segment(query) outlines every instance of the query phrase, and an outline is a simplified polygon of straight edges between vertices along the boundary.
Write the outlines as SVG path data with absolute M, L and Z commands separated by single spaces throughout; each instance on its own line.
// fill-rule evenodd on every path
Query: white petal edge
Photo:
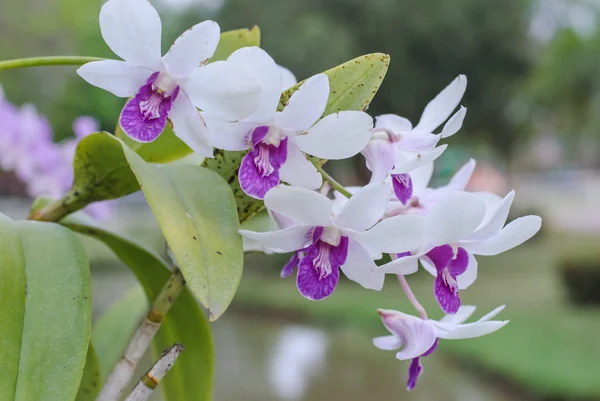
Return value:
M 403 117 L 393 114 L 383 114 L 385 115 L 375 116 L 375 128 L 379 128 L 391 130 L 392 132 L 397 133 L 408 132 L 412 130 L 412 123 L 407 119 Z
M 448 186 L 454 189 L 463 191 L 468 184 L 475 169 L 476 165 L 476 161 L 471 158 L 468 162 L 463 165 L 453 176 L 449 181 Z
M 297 79 L 293 73 L 288 69 L 280 65 L 276 66 L 278 67 L 280 73 L 283 91 L 293 86 L 298 83 Z
M 508 193 L 500 202 L 493 205 L 489 203 L 486 203 L 486 216 L 478 228 L 468 239 L 470 241 L 484 240 L 500 232 L 500 231 L 504 226 L 508 217 L 509 211 L 514 199 L 515 194 L 514 190 Z
M 356 237 L 361 243 L 370 248 L 385 253 L 400 253 L 410 251 L 420 247 L 424 245 L 426 240 L 426 217 L 418 215 L 400 215 L 384 219 L 366 232 L 361 233 Z
M 163 58 L 163 62 L 169 74 L 175 77 L 186 77 L 189 75 L 205 61 L 213 56 L 220 39 L 220 27 L 216 22 L 208 20 L 200 23 L 187 30 L 178 37 Z
M 318 74 L 306 80 L 292 95 L 282 112 L 278 112 L 276 118 L 276 123 L 279 127 L 296 131 L 303 131 L 307 130 L 319 120 L 325 110 L 329 96 L 329 80 L 326 74 Z
M 459 289 L 464 290 L 471 286 L 475 281 L 477 277 L 478 273 L 478 263 L 475 257 L 472 253 L 467 254 L 469 258 L 468 262 L 468 266 L 464 273 L 457 277 L 457 281 Z
M 92 85 L 105 90 L 119 97 L 132 97 L 139 91 L 140 87 L 144 85 L 153 72 L 145 68 L 136 66 L 131 63 L 115 60 L 104 60 L 85 64 L 76 71 L 83 79 Z
M 208 113 L 200 113 L 206 124 L 212 144 L 215 148 L 233 151 L 238 151 L 250 148 L 249 139 L 252 131 L 257 125 L 243 121 L 228 121 Z
M 442 130 L 441 135 L 442 138 L 446 138 L 451 136 L 458 132 L 462 127 L 464 119 L 466 115 L 467 109 L 462 105 L 459 110 L 447 121 Z
M 418 193 L 426 189 L 428 186 L 434 171 L 434 163 L 432 162 L 423 165 L 411 171 L 410 175 L 413 187 L 413 193 L 418 195 Z
M 306 243 L 306 234 L 313 227 L 306 225 L 295 225 L 282 230 L 266 232 L 257 232 L 245 230 L 239 230 L 240 234 L 247 239 L 255 241 L 261 244 L 268 249 L 278 252 L 290 252 L 305 248 Z
M 197 109 L 193 105 L 185 93 L 180 92 L 173 104 L 169 114 L 169 119 L 173 125 L 173 133 L 179 138 L 196 153 L 205 157 L 213 157 L 213 147 L 210 141 L 207 128 Z
M 412 256 L 407 256 L 393 260 L 392 261 L 380 266 L 375 269 L 379 272 L 386 274 L 407 275 L 415 273 L 418 271 L 418 263 L 419 259 L 417 254 Z
M 189 78 L 181 86 L 190 98 L 193 104 L 204 112 L 229 121 L 235 121 L 243 119 L 255 112 L 259 106 L 262 93 L 261 86 L 256 75 L 247 67 L 224 61 L 217 61 L 196 69 Z
M 479 255 L 493 256 L 511 249 L 523 243 L 535 235 L 541 229 L 541 219 L 539 216 L 531 215 L 516 219 L 503 228 L 498 234 L 482 242 L 468 243 L 462 244 L 466 249 L 474 254 Z
M 385 274 L 375 271 L 376 266 L 366 250 L 353 240 L 349 238 L 348 253 L 346 261 L 340 268 L 348 279 L 356 282 L 365 288 L 380 291 L 383 287 L 385 276 Z
M 371 131 L 373 122 L 371 117 L 366 113 L 358 111 L 341 111 L 327 116 L 322 119 L 306 132 L 301 132 L 289 137 L 303 152 L 320 158 L 329 159 L 343 159 L 351 157 L 358 153 L 366 147 L 371 137 Z
M 413 131 L 430 133 L 438 127 L 452 114 L 453 110 L 457 107 L 465 92 L 467 83 L 467 79 L 465 75 L 459 75 L 432 100 L 426 106 L 421 116 L 419 123 L 413 129 Z
M 153 72 L 159 71 L 161 63 L 161 21 L 157 12 L 147 0 L 109 0 L 102 7 L 100 13 L 100 27 L 103 38 L 114 53 L 123 59 L 136 65 L 146 67 L 153 70 Z
M 373 342 L 374 346 L 382 350 L 391 351 L 399 349 L 402 345 L 402 341 L 397 337 L 393 335 L 388 335 L 390 336 L 385 336 L 373 338 Z
M 287 160 L 280 169 L 280 178 L 291 185 L 313 190 L 320 188 L 322 184 L 322 177 L 315 167 L 295 145 L 291 143 L 288 143 Z
M 385 212 L 391 196 L 392 192 L 388 184 L 384 183 L 374 183 L 366 186 L 357 191 L 344 205 L 339 215 L 334 219 L 336 226 L 358 231 L 363 231 L 368 229 L 375 225 L 381 218 Z
M 462 324 L 472 315 L 476 309 L 476 307 L 472 305 L 461 305 L 456 313 L 452 315 L 448 314 L 438 321 L 442 323 L 455 324 Z
M 405 157 L 410 152 L 399 152 L 397 153 L 404 155 L 399 157 L 397 161 L 394 169 L 390 174 L 397 174 L 408 173 L 417 168 L 425 164 L 430 163 L 436 160 L 446 149 L 448 145 L 447 144 L 443 144 L 431 150 L 425 151 L 418 153 L 414 153 L 407 159 L 400 159 L 400 157 Z
M 445 244 L 450 244 L 467 238 L 479 226 L 485 215 L 485 204 L 474 195 L 466 192 L 453 192 L 434 206 L 427 216 L 427 234 L 428 238 L 434 246 Z
M 333 202 L 325 196 L 313 191 L 303 188 L 280 185 L 270 190 L 265 196 L 264 201 L 267 208 L 294 220 L 302 224 L 307 224 L 315 226 L 329 226 L 331 223 L 331 214 Z
M 501 305 L 479 319 L 478 322 L 482 322 L 489 321 L 499 314 L 505 307 L 505 305 Z
M 510 321 L 506 320 L 507 321 L 491 321 L 470 323 L 456 326 L 450 330 L 444 330 L 443 324 L 436 324 L 437 328 L 436 333 L 439 338 L 451 340 L 466 339 L 480 337 L 494 332 L 505 326 Z

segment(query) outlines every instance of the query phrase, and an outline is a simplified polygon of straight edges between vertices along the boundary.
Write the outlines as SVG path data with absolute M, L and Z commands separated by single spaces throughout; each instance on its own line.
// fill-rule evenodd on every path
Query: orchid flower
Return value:
M 167 53 L 161 57 L 161 21 L 157 12 L 147 0 L 109 0 L 102 7 L 100 14 L 100 25 L 102 36 L 113 52 L 126 61 L 108 60 L 89 63 L 78 69 L 79 75 L 89 83 L 110 92 L 119 97 L 132 97 L 124 107 L 119 120 L 122 129 L 130 137 L 139 142 L 152 142 L 162 133 L 169 119 L 176 135 L 194 151 L 206 157 L 212 157 L 213 153 L 206 126 L 195 107 L 234 119 L 241 119 L 255 111 L 260 94 L 260 88 L 252 72 L 246 68 L 221 61 L 205 65 L 214 53 L 220 38 L 220 28 L 216 22 L 204 21 L 190 28 L 179 37 Z
M 462 106 L 454 115 L 450 116 L 459 103 L 466 89 L 467 80 L 465 75 L 460 75 L 445 88 L 432 100 L 428 103 L 423 112 L 419 122 L 414 128 L 408 119 L 392 114 L 388 114 L 377 116 L 373 135 L 368 145 L 362 152 L 365 157 L 367 166 L 372 172 L 371 182 L 380 182 L 385 180 L 389 174 L 401 174 L 406 173 L 424 164 L 432 162 L 443 153 L 447 145 L 436 146 L 440 139 L 449 137 L 460 130 L 466 113 L 466 108 Z M 449 116 L 450 118 L 444 126 L 440 134 L 432 134 Z
M 385 212 L 392 191 L 386 184 L 380 183 L 367 186 L 358 191 L 344 206 L 338 214 L 333 212 L 333 202 L 322 194 L 299 187 L 279 186 L 269 191 L 265 197 L 265 204 L 268 209 L 292 220 L 294 224 L 281 230 L 268 232 L 256 232 L 240 229 L 242 236 L 260 243 L 267 248 L 279 253 L 303 251 L 303 257 L 295 259 L 285 271 L 292 271 L 296 262 L 298 267 L 297 286 L 301 294 L 311 300 L 323 299 L 333 292 L 339 279 L 339 268 L 350 279 L 369 289 L 381 290 L 384 280 L 384 273 L 374 264 L 371 252 L 398 252 L 423 245 L 424 223 L 423 216 L 397 216 L 378 223 Z M 413 266 L 400 266 L 399 269 L 386 269 L 388 273 L 403 274 L 414 273 Z
M 534 236 L 541 227 L 541 217 L 532 215 L 519 218 L 505 225 L 514 196 L 514 190 L 503 198 L 490 194 L 474 194 L 458 191 L 450 194 L 442 200 L 425 216 L 426 224 L 427 245 L 420 249 L 398 254 L 398 259 L 389 263 L 386 268 L 398 269 L 400 265 L 416 265 L 419 260 L 425 269 L 436 277 L 434 284 L 434 293 L 439 304 L 444 312 L 452 314 L 457 312 L 460 306 L 459 289 L 467 289 L 477 278 L 477 262 L 474 255 L 496 255 L 516 247 Z
M 251 149 L 242 161 L 239 172 L 239 184 L 246 194 L 258 199 L 263 199 L 268 190 L 278 185 L 282 180 L 292 185 L 312 189 L 320 188 L 323 180 L 314 166 L 303 153 L 326 159 L 342 159 L 350 157 L 361 151 L 368 143 L 373 122 L 369 115 L 360 111 L 341 111 L 321 118 L 327 106 L 330 90 L 328 77 L 324 74 L 318 74 L 308 79 L 295 91 L 282 111 L 277 111 L 283 87 L 281 70 L 269 55 L 260 48 L 253 47 L 238 50 L 228 58 L 228 62 L 250 67 L 259 78 L 262 86 L 262 99 L 257 111 L 246 118 L 240 120 L 226 119 L 209 112 L 202 113 L 211 134 L 212 143 L 217 148 L 233 151 Z
M 396 353 L 396 358 L 400 360 L 411 360 L 407 384 L 408 391 L 414 388 L 423 369 L 419 358 L 427 356 L 434 352 L 438 345 L 438 339 L 444 339 L 453 340 L 475 338 L 495 332 L 506 325 L 508 321 L 495 321 L 491 320 L 505 308 L 501 305 L 474 323 L 464 323 L 475 311 L 475 306 L 463 306 L 453 315 L 447 315 L 439 321 L 429 319 L 425 320 L 398 311 L 378 309 L 378 312 L 382 318 L 383 325 L 392 334 L 388 336 L 373 338 L 373 343 L 377 348 L 390 351 L 402 349 Z

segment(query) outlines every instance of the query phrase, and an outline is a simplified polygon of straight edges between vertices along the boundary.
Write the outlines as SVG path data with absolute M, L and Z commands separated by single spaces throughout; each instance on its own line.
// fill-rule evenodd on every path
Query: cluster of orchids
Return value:
M 57 143 L 53 142 L 53 131 L 48 119 L 31 104 L 27 104 L 17 107 L 4 98 L 2 90 L 0 87 L 0 119 L 2 123 L 0 127 L 0 170 L 9 173 L 13 173 L 23 185 L 28 196 L 35 197 L 44 195 L 54 197 L 59 197 L 69 189 L 73 181 L 73 173 L 72 166 L 76 147 L 79 140 L 99 130 L 99 125 L 93 117 L 87 116 L 80 116 L 73 121 L 72 128 L 74 136 Z M 110 217 L 114 209 L 114 202 L 95 202 L 86 207 L 86 211 L 95 218 L 99 220 L 104 220 Z
M 220 26 L 214 21 L 202 21 L 181 35 L 164 56 L 161 52 L 161 22 L 157 12 L 147 0 L 109 0 L 101 7 L 100 29 L 108 46 L 122 59 L 89 62 L 78 69 L 78 73 L 86 82 L 127 100 L 118 120 L 120 128 L 131 140 L 150 144 L 169 130 L 198 155 L 210 159 L 216 150 L 246 152 L 239 163 L 237 178 L 241 190 L 254 201 L 263 202 L 276 231 L 240 230 L 246 251 L 258 250 L 268 253 L 292 253 L 290 261 L 281 269 L 282 278 L 296 273 L 296 286 L 301 295 L 316 302 L 333 294 L 343 272 L 348 279 L 369 290 L 382 290 L 387 275 L 396 275 L 406 295 L 417 310 L 418 317 L 393 310 L 378 310 L 384 325 L 392 335 L 374 339 L 374 346 L 386 350 L 400 350 L 395 356 L 401 360 L 411 360 L 407 388 L 413 389 L 422 370 L 420 358 L 433 353 L 440 339 L 462 339 L 486 335 L 503 327 L 508 322 L 491 320 L 503 309 L 503 305 L 473 323 L 465 323 L 476 308 L 462 304 L 458 293 L 476 282 L 478 266 L 476 256 L 496 255 L 516 247 L 535 235 L 542 225 L 539 216 L 524 216 L 506 224 L 515 191 L 501 197 L 491 193 L 472 193 L 465 190 L 476 163 L 470 159 L 444 187 L 429 188 L 435 162 L 448 146 L 439 142 L 459 132 L 468 110 L 460 105 L 468 80 L 461 74 L 427 104 L 418 123 L 414 127 L 408 119 L 390 113 L 372 117 L 363 110 L 327 109 L 335 92 L 328 74 L 320 73 L 298 83 L 290 71 L 278 65 L 268 53 L 258 47 L 244 47 L 232 52 L 226 60 L 211 61 L 220 40 Z M 369 182 L 361 187 L 343 187 L 321 168 L 327 160 L 347 159 L 360 153 L 372 174 Z M 420 266 L 432 275 L 433 294 L 446 316 L 439 321 L 431 320 L 412 292 L 405 277 L 418 271 Z M 28 132 L 2 136 L 2 140 L 28 141 Z M 54 153 L 68 153 L 72 157 L 72 144 L 68 142 L 56 146 Z M 20 127 L 49 135 L 44 123 L 35 127 Z M 23 108 L 19 114 L 32 114 L 31 108 Z M 281 96 L 294 86 L 291 96 Z M 48 147 L 40 146 L 40 152 L 48 152 Z M 38 159 L 54 160 L 46 155 Z

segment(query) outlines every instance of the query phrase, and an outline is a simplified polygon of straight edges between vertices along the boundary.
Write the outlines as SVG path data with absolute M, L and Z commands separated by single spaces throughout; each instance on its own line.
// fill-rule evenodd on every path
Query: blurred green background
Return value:
M 163 19 L 163 44 L 166 49 L 183 30 L 204 19 L 215 19 L 224 30 L 260 25 L 263 46 L 277 61 L 302 79 L 365 53 L 384 52 L 391 55 L 391 65 L 383 84 L 368 111 L 373 115 L 395 112 L 416 122 L 425 104 L 459 73 L 468 75 L 468 88 L 462 103 L 469 109 L 463 130 L 447 142 L 451 145 L 436 167 L 436 183 L 443 183 L 472 155 L 479 163 L 469 189 L 488 190 L 503 195 L 511 188 L 517 189 L 514 216 L 536 212 L 544 218 L 543 232 L 527 244 L 496 258 L 481 258 L 479 282 L 464 293 L 464 302 L 479 305 L 479 316 L 500 304 L 508 304 L 501 317 L 513 320 L 506 328 L 486 338 L 442 343 L 439 353 L 425 359 L 425 373 L 417 389 L 408 395 L 403 390 L 407 365 L 370 346 L 370 336 L 385 334 L 374 309 L 382 307 L 411 311 L 391 277 L 381 293 L 367 292 L 345 281 L 331 298 L 316 304 L 299 297 L 292 279 L 280 280 L 277 273 L 286 258 L 249 255 L 242 284 L 229 317 L 216 324 L 218 370 L 215 399 L 298 400 L 434 399 L 479 400 L 600 400 L 600 211 L 600 33 L 597 22 L 600 15 L 600 2 L 593 0 L 191 0 L 153 0 Z M 65 54 L 114 57 L 99 35 L 98 16 L 101 0 L 3 0 L 0 4 L 0 59 Z M 123 101 L 82 81 L 70 66 L 0 72 L 0 82 L 8 99 L 15 104 L 32 103 L 50 119 L 57 140 L 71 135 L 72 119 L 84 114 L 96 117 L 104 129 L 112 131 Z M 105 250 L 89 243 L 98 268 L 95 300 L 99 311 L 134 281 Z M 113 222 L 162 249 L 162 239 L 148 216 L 131 213 L 140 201 L 125 202 Z M 333 163 L 327 168 L 345 184 L 362 183 L 368 178 L 361 156 L 348 163 Z M 435 311 L 431 277 L 421 273 L 409 278 L 422 302 Z M 4 206 L 17 214 L 28 202 L 3 200 Z

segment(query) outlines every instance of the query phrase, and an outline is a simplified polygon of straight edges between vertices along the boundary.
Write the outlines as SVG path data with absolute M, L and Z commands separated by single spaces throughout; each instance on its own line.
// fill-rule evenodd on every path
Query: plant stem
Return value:
M 419 303 L 411 289 L 404 275 L 398 275 L 399 282 L 404 292 L 411 303 L 419 313 L 421 318 L 424 320 L 428 319 L 427 313 L 421 304 Z
M 71 65 L 75 65 L 77 66 L 85 64 L 89 62 L 105 60 L 103 58 L 93 57 L 71 56 L 53 56 L 49 57 L 38 57 L 17 59 L 2 61 L 0 61 L 0 70 L 44 66 Z
M 317 162 L 313 162 L 313 164 L 317 170 L 321 175 L 325 181 L 326 181 L 330 184 L 332 188 L 340 193 L 346 197 L 349 198 L 353 195 L 347 190 L 339 183 L 324 170 L 321 165 Z
M 29 215 L 27 219 L 31 220 L 53 222 L 58 222 L 68 215 L 83 208 L 89 204 L 89 203 L 81 198 L 78 193 L 73 194 L 69 192 L 62 198 L 53 202 L 49 205 L 40 210 Z
M 184 347 L 179 344 L 174 344 L 173 346 L 164 351 L 148 372 L 142 377 L 125 401 L 146 401 L 156 387 L 173 366 Z
M 128 385 L 140 360 L 146 351 L 152 339 L 158 330 L 162 322 L 164 317 L 185 287 L 185 279 L 177 266 L 171 276 L 165 284 L 153 303 L 150 309 L 135 333 L 127 348 L 123 357 L 114 367 L 96 401 L 114 401 L 118 400 L 125 387 Z

